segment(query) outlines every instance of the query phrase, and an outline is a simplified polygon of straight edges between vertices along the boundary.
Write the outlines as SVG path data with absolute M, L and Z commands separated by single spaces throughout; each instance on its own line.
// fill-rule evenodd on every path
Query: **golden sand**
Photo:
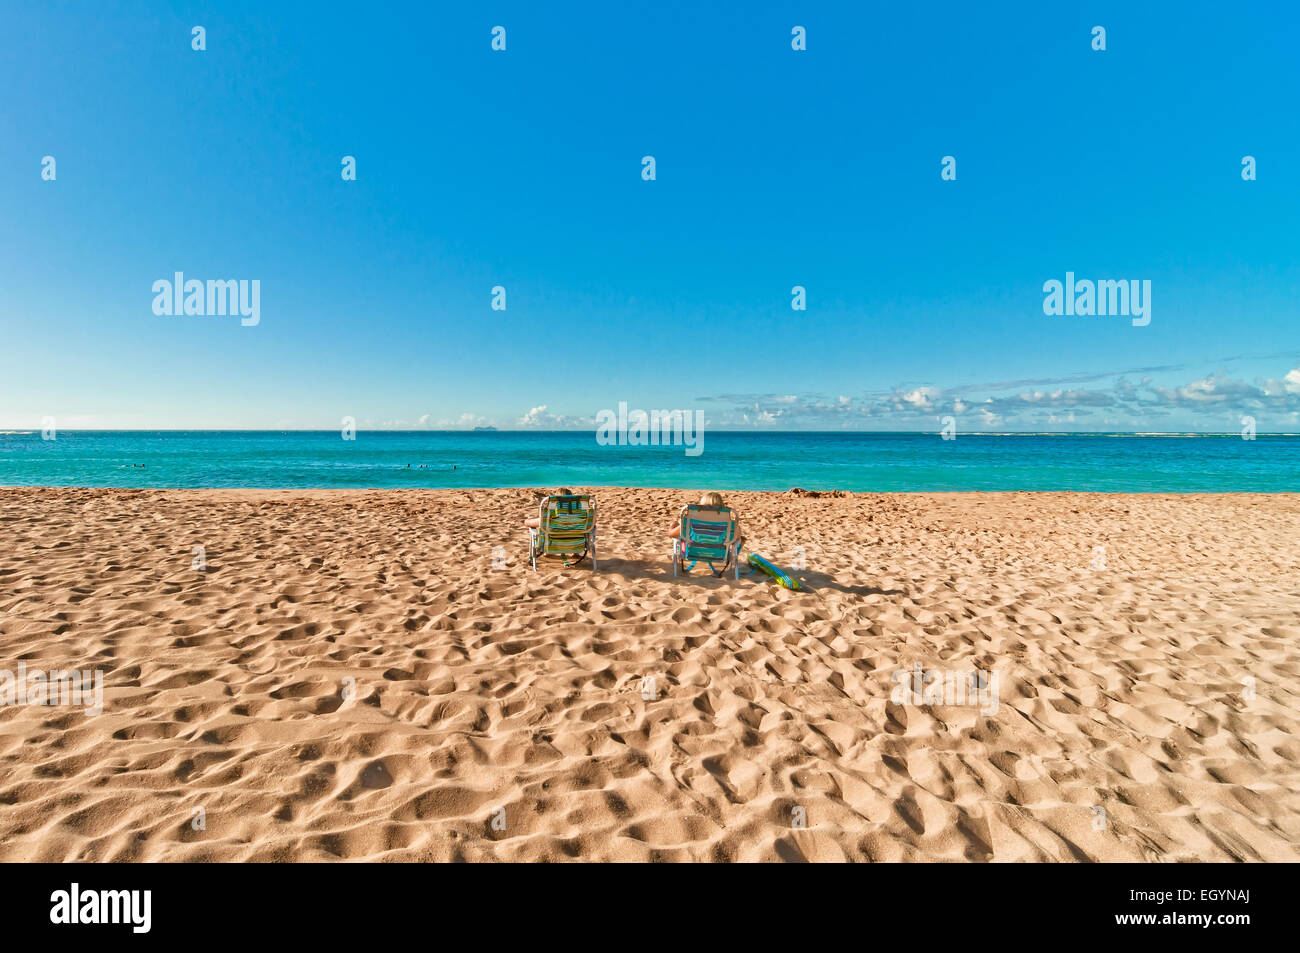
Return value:
M 691 491 L 600 489 L 599 567 L 528 569 L 521 520 L 537 508 L 531 490 L 195 491 L 0 489 L 0 669 L 102 669 L 105 711 L 14 704 L 0 709 L 0 859 L 7 860 L 1019 860 L 1300 860 L 1300 498 L 1292 495 L 860 494 L 834 498 L 752 493 L 727 494 L 742 514 L 750 549 L 785 567 L 806 558 L 805 592 L 787 592 L 758 577 L 672 579 L 665 530 Z M 895 674 L 919 666 L 930 672 L 996 672 L 997 709 L 891 701 Z M 190 568 L 201 545 L 207 571 Z

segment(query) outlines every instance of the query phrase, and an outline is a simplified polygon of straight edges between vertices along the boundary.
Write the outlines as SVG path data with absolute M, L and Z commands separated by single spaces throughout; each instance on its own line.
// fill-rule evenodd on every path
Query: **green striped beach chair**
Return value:
M 680 536 L 674 540 L 672 560 L 674 576 L 688 572 L 699 562 L 706 562 L 717 577 L 723 576 L 729 566 L 733 569 L 735 579 L 739 579 L 738 559 L 740 542 L 737 536 L 737 525 L 729 507 L 712 507 L 699 504 L 688 504 L 680 510 Z
M 562 557 L 565 566 L 574 566 L 590 553 L 593 569 L 597 568 L 595 543 L 596 525 L 596 504 L 590 495 L 570 495 L 566 496 L 548 496 L 540 503 L 539 528 L 529 528 L 530 561 L 535 572 L 537 567 L 537 557 Z

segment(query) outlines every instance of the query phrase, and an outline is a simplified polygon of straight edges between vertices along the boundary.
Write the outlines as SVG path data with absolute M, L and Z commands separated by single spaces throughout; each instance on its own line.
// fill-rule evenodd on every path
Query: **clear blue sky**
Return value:
M 335 428 L 349 414 L 363 427 L 587 426 L 600 408 L 704 409 L 713 427 L 937 429 L 947 413 L 965 430 L 1238 430 L 1240 415 L 1255 415 L 1261 430 L 1300 431 L 1300 14 L 1294 4 L 1100 3 L 454 4 L 8 2 L 0 12 L 0 427 L 29 428 L 54 415 L 62 428 Z M 154 315 L 152 284 L 178 271 L 193 279 L 259 279 L 261 324 L 243 328 L 237 318 Z M 1077 277 L 1151 280 L 1151 321 L 1043 314 L 1044 281 Z M 807 287 L 807 311 L 790 309 L 792 286 Z M 357 181 L 341 180 L 342 156 L 357 157 Z M 490 310 L 492 286 L 506 287 L 507 311 Z M 506 52 L 489 49 L 494 25 L 507 28 Z M 957 158 L 957 180 L 940 180 L 942 156 Z M 1242 156 L 1256 156 L 1258 180 L 1242 181 Z M 1107 28 L 1107 51 L 1091 50 L 1093 25 Z M 791 50 L 793 26 L 807 27 L 807 51 Z M 656 157 L 657 180 L 642 181 L 641 156 Z M 206 28 L 206 52 L 191 50 L 192 26 Z M 43 156 L 56 157 L 56 180 L 41 179 Z

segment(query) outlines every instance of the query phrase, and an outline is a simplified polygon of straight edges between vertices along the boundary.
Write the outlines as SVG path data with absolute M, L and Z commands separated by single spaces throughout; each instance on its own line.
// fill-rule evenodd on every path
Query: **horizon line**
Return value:
M 973 436 L 1209 436 L 1240 437 L 1240 431 L 1125 431 L 1119 430 L 1053 431 L 961 430 L 956 435 Z M 271 433 L 332 434 L 340 432 L 340 428 L 147 428 L 59 428 L 55 433 L 120 433 Z M 476 428 L 368 428 L 356 427 L 356 433 L 447 434 L 493 433 L 570 434 L 595 433 L 599 428 L 561 429 L 482 427 Z M 780 430 L 776 429 L 745 429 L 739 430 L 712 428 L 708 431 L 715 434 L 778 435 L 825 434 L 933 435 L 942 433 L 942 429 L 884 430 L 839 429 L 829 430 L 807 429 Z M 41 427 L 0 427 L 0 436 L 37 434 L 41 432 Z M 1300 432 L 1256 430 L 1255 436 L 1300 436 Z

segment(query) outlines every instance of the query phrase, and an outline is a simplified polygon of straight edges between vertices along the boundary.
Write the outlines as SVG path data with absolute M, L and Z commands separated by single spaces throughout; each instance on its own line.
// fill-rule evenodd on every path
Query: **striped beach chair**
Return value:
M 590 495 L 570 495 L 566 496 L 549 496 L 541 501 L 539 516 L 540 527 L 528 529 L 531 566 L 536 571 L 538 557 L 561 557 L 565 566 L 574 566 L 590 553 L 593 569 L 597 568 L 595 543 L 596 525 L 596 504 Z
M 701 504 L 688 504 L 680 510 L 680 536 L 673 541 L 673 576 L 687 573 L 699 562 L 706 562 L 717 577 L 723 576 L 729 566 L 733 569 L 735 579 L 739 579 L 738 559 L 740 542 L 737 536 L 737 525 L 730 508 L 705 506 Z

